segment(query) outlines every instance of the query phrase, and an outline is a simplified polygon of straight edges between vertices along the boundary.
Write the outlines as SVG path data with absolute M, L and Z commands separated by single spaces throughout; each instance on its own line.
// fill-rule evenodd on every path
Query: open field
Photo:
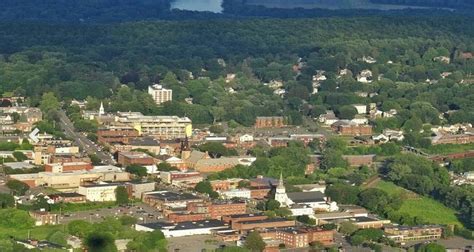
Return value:
M 50 234 L 56 231 L 62 231 L 66 228 L 64 225 L 60 224 L 61 225 L 47 226 L 42 226 L 34 227 L 30 229 L 7 228 L 1 228 L 0 231 L 0 238 L 4 238 L 12 236 L 19 239 L 27 239 L 28 237 L 28 232 L 31 238 L 42 240 L 46 239 Z
M 421 196 L 415 193 L 398 186 L 390 182 L 385 181 L 381 180 L 374 186 L 394 196 L 398 195 L 403 198 L 403 203 L 401 207 L 398 212 L 405 216 L 410 216 L 415 217 L 419 216 L 429 223 L 444 224 L 453 224 L 463 226 L 456 216 L 456 211 L 445 206 L 441 203 L 433 199 L 423 196 Z

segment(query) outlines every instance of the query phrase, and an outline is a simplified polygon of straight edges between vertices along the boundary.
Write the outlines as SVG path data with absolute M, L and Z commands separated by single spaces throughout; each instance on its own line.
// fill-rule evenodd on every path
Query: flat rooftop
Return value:
M 153 229 L 159 229 L 180 230 L 200 229 L 207 228 L 216 228 L 227 227 L 228 225 L 221 221 L 217 220 L 205 220 L 201 221 L 191 221 L 178 223 L 156 222 L 154 223 L 136 224 Z
M 201 199 L 201 198 L 192 194 L 188 193 L 180 193 L 168 191 L 158 191 L 154 192 L 150 192 L 145 194 L 147 197 L 151 197 L 164 201 L 177 201 L 196 200 Z

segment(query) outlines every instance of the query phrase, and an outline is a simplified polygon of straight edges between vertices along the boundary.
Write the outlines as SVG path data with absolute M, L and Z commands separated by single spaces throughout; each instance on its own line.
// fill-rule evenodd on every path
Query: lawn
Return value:
M 474 143 L 469 143 L 471 144 L 447 144 L 433 145 L 428 148 L 422 150 L 429 154 L 442 155 L 460 152 L 466 152 L 464 151 L 474 150 Z
M 425 220 L 430 223 L 437 224 L 455 224 L 461 226 L 463 226 L 456 216 L 456 211 L 445 206 L 441 203 L 437 201 L 427 197 L 419 195 L 411 191 L 405 189 L 396 185 L 391 182 L 381 180 L 374 186 L 394 196 L 399 194 L 403 199 L 403 203 L 401 207 L 398 212 L 402 214 L 414 217 L 421 216 Z
M 65 225 L 58 225 L 52 226 L 46 225 L 48 226 L 43 226 L 33 227 L 30 229 L 7 228 L 1 228 L 0 231 L 0 238 L 4 238 L 12 236 L 19 239 L 27 239 L 28 237 L 28 230 L 31 238 L 42 240 L 46 239 L 49 235 L 55 231 L 64 231 L 65 227 Z

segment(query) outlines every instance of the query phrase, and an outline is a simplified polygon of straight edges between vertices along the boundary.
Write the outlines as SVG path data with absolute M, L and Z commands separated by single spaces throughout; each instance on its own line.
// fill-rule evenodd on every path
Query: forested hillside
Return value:
M 387 4 L 405 5 L 414 6 L 424 6 L 440 8 L 474 8 L 474 2 L 470 0 L 369 0 L 374 3 Z
M 318 19 L 222 21 L 199 21 L 180 22 L 162 21 L 99 25 L 78 25 L 15 23 L 0 23 L 0 54 L 0 92 L 12 91 L 29 97 L 32 105 L 38 104 L 41 93 L 52 91 L 64 99 L 94 97 L 101 100 L 112 96 L 108 110 L 137 110 L 147 113 L 188 115 L 199 124 L 223 120 L 233 120 L 244 125 L 251 125 L 257 115 L 289 115 L 293 123 L 301 124 L 301 116 L 316 116 L 329 107 L 339 113 L 347 104 L 375 102 L 387 109 L 394 108 L 406 110 L 393 120 L 374 122 L 378 126 L 400 127 L 406 125 L 417 127 L 422 123 L 440 124 L 438 113 L 454 109 L 460 110 L 450 116 L 452 122 L 473 121 L 474 93 L 471 85 L 459 85 L 463 79 L 471 80 L 474 69 L 473 60 L 459 58 L 460 53 L 474 51 L 472 18 L 464 17 L 438 18 L 418 18 L 372 17 L 347 19 L 339 18 Z M 161 82 L 174 90 L 174 102 L 169 106 L 158 108 L 140 91 L 152 83 Z M 355 77 L 362 69 L 369 69 L 382 77 L 369 85 L 356 82 Z M 312 77 L 318 70 L 326 70 L 328 79 L 323 82 L 317 94 L 313 94 Z M 262 84 L 275 80 L 283 81 L 287 94 L 282 98 L 273 94 L 273 90 Z M 222 79 L 229 73 L 237 73 L 237 79 L 227 83 Z M 453 60 L 448 64 L 432 60 L 440 55 Z M 369 64 L 359 59 L 365 56 L 375 57 L 377 63 Z M 378 92 L 376 97 L 362 97 L 355 92 Z M 346 68 L 352 73 L 345 78 L 338 78 L 339 71 Z M 183 102 L 186 97 L 194 98 L 193 105 Z M 442 72 L 453 72 L 448 78 L 440 78 Z M 425 79 L 436 80 L 438 84 L 429 86 Z M 131 89 L 117 92 L 123 83 Z M 301 61 L 301 69 L 295 72 L 294 65 Z M 411 121 L 413 113 L 421 115 Z M 199 77 L 207 79 L 192 80 Z

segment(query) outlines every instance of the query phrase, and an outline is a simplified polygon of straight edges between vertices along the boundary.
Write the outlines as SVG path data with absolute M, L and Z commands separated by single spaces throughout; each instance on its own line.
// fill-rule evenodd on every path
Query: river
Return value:
M 222 12 L 222 8 L 221 6 L 222 0 L 174 0 L 171 4 L 171 8 L 174 9 L 188 10 L 195 11 L 208 11 L 218 13 Z

